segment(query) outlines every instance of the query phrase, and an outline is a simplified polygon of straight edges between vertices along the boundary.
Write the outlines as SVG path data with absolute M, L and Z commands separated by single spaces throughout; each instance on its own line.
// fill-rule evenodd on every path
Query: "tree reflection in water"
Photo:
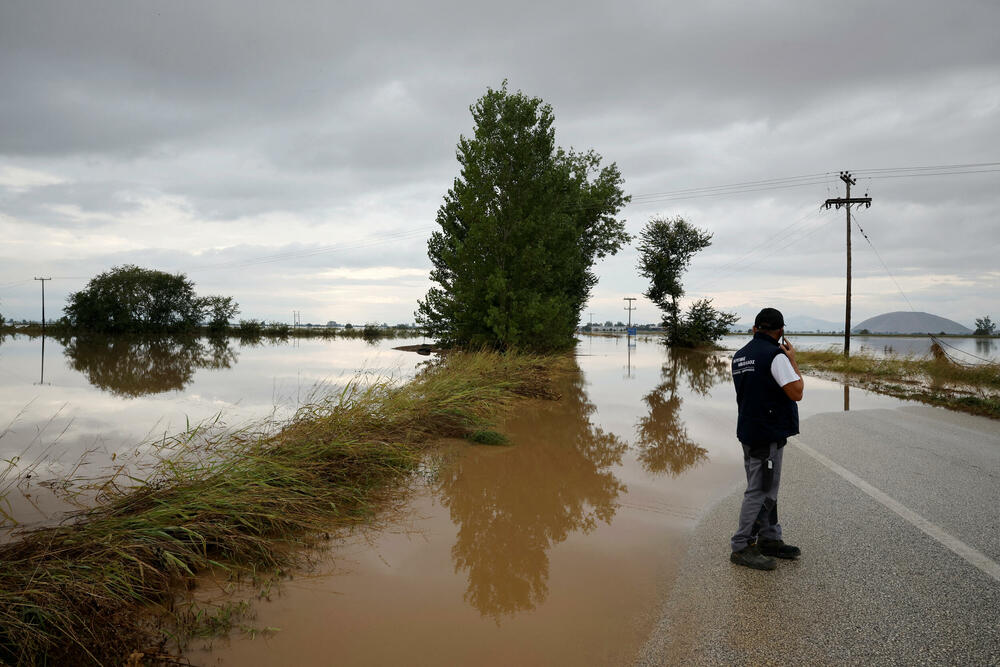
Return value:
M 692 440 L 680 416 L 683 399 L 677 394 L 681 380 L 685 380 L 690 390 L 698 395 L 707 396 L 711 387 L 730 378 L 730 366 L 728 361 L 709 354 L 690 350 L 669 349 L 669 360 L 661 368 L 661 383 L 643 398 L 649 408 L 648 415 L 640 419 L 636 429 L 637 458 L 647 471 L 653 473 L 668 473 L 674 477 L 694 465 L 706 460 L 707 451 Z
M 492 617 L 499 625 L 501 618 L 533 608 L 547 598 L 549 569 L 548 550 L 575 531 L 590 532 L 600 520 L 609 524 L 617 509 L 616 498 L 627 489 L 609 469 L 620 462 L 628 444 L 594 426 L 589 419 L 596 407 L 586 399 L 582 375 L 576 373 L 564 389 L 562 400 L 518 417 L 512 433 L 513 446 L 493 449 L 481 448 L 465 454 L 441 471 L 438 485 L 443 505 L 449 509 L 452 521 L 458 526 L 457 541 L 451 550 L 456 572 L 467 571 L 468 583 L 464 599 L 484 616 Z
M 221 337 L 204 339 L 196 337 L 134 337 L 80 336 L 64 342 L 65 353 L 71 368 L 84 374 L 92 385 L 115 395 L 130 398 L 150 394 L 181 390 L 191 382 L 197 369 L 217 369 L 230 368 L 237 361 L 237 352 L 231 348 L 227 338 Z
M 996 340 L 983 338 L 977 338 L 975 341 L 976 352 L 981 355 L 985 355 L 992 354 L 997 348 Z

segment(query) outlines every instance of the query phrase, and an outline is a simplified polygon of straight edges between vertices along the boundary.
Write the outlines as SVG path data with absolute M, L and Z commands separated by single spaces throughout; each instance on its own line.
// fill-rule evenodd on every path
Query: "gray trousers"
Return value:
M 773 467 L 773 478 L 771 486 L 767 493 L 763 490 L 766 461 L 750 456 L 750 448 L 743 444 L 745 469 L 747 477 L 747 486 L 740 511 L 738 531 L 732 536 L 731 545 L 734 552 L 744 548 L 758 536 L 763 539 L 778 540 L 782 539 L 781 527 L 777 520 L 777 498 L 779 487 L 783 448 L 779 448 L 776 443 L 771 443 L 769 452 Z

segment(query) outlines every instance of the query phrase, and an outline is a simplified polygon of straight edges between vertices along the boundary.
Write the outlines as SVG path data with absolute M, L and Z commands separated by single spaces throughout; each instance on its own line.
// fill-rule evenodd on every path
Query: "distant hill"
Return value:
M 943 332 L 947 334 L 971 334 L 972 330 L 952 320 L 924 312 L 914 312 L 898 311 L 882 314 L 865 320 L 852 328 L 852 332 L 856 333 L 866 329 L 872 333 L 898 333 L 902 334 L 917 333 L 928 333 L 935 334 Z

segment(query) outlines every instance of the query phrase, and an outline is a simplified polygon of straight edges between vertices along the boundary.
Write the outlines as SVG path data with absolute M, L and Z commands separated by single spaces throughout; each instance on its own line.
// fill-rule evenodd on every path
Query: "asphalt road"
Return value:
M 757 572 L 728 562 L 728 539 L 733 531 L 743 488 L 738 489 L 708 513 L 691 536 L 688 551 L 657 626 L 636 662 L 641 665 L 684 664 L 897 664 L 1000 665 L 1000 422 L 927 407 L 910 406 L 897 409 L 819 414 L 802 422 L 802 434 L 786 448 L 778 511 L 787 542 L 804 549 L 799 561 L 780 561 L 776 572 Z

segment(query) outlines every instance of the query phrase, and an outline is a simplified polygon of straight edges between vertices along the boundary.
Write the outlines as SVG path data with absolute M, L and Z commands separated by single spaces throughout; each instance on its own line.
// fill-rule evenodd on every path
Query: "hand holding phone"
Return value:
M 794 363 L 795 357 L 795 349 L 790 342 L 786 337 L 782 336 L 782 341 L 779 346 Z

